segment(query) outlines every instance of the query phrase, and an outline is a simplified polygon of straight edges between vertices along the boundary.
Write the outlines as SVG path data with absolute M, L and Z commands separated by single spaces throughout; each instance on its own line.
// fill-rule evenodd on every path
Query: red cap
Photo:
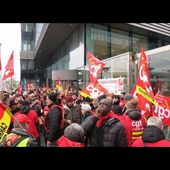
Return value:
M 24 114 L 19 114 L 14 117 L 18 120 L 19 123 L 30 123 L 30 119 Z

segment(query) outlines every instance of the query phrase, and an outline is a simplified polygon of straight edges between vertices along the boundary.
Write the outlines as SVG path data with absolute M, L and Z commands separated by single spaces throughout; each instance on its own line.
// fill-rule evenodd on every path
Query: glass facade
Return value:
M 136 53 L 140 52 L 141 48 L 144 48 L 145 50 L 149 50 L 148 47 L 148 38 L 146 36 L 138 35 L 140 34 L 135 34 L 133 33 L 132 41 L 132 45 L 133 49 L 132 47 L 132 52 L 138 52 Z
M 110 52 L 110 32 L 108 31 L 108 27 L 100 25 L 94 24 L 87 24 L 86 27 L 86 46 L 87 50 L 90 50 L 92 54 L 101 60 L 104 59 L 111 57 Z
M 135 33 L 132 31 L 126 31 L 121 29 L 111 28 L 110 26 L 106 26 L 98 24 L 86 24 L 86 49 L 90 51 L 95 56 L 101 60 L 105 60 L 106 58 L 106 65 L 102 72 L 100 76 L 99 74 L 99 78 L 115 78 L 121 76 L 125 77 L 125 90 L 130 91 L 131 91 L 133 87 L 135 84 L 138 72 L 137 65 L 135 57 L 134 59 L 135 54 L 140 52 L 141 48 L 143 48 L 147 51 L 167 44 L 170 44 L 170 40 L 169 42 L 159 39 L 156 39 L 155 37 Z M 127 57 L 122 57 L 126 52 L 130 52 Z M 111 58 L 107 60 L 107 58 Z M 86 60 L 87 62 L 87 57 Z
M 155 95 L 159 89 L 160 90 L 162 94 L 166 96 L 170 96 L 170 78 L 169 80 L 170 74 L 170 57 L 169 59 L 170 53 L 170 49 L 167 51 L 155 54 L 148 56 L 149 58 L 149 64 L 150 74 L 152 86 L 154 93 Z
M 21 70 L 34 70 L 34 60 L 22 59 L 21 62 Z
M 119 54 L 122 54 L 129 51 L 129 43 L 130 45 L 129 33 L 127 32 L 115 29 L 112 28 L 111 31 L 111 56 L 115 56 Z
M 88 82 L 88 72 L 84 66 L 87 65 L 87 61 L 86 51 L 88 50 L 95 56 L 101 60 L 106 60 L 106 65 L 103 69 L 101 75 L 99 75 L 99 78 L 115 78 L 120 76 L 125 77 L 125 83 L 126 81 L 125 89 L 130 90 L 135 83 L 138 72 L 137 67 L 136 61 L 133 54 L 140 52 L 141 48 L 145 48 L 145 50 L 149 50 L 160 47 L 165 45 L 170 44 L 170 42 L 164 40 L 163 36 L 158 36 L 162 38 L 157 37 L 156 33 L 151 35 L 149 31 L 138 31 L 128 24 L 124 24 L 124 26 L 118 26 L 119 24 L 114 23 L 110 24 L 90 23 L 85 24 L 81 24 L 62 41 L 60 43 L 56 48 L 54 53 L 50 54 L 51 55 L 46 62 L 46 71 L 44 79 L 48 78 L 51 82 L 52 85 L 51 74 L 52 70 L 81 70 L 84 79 L 82 84 Z M 22 32 L 22 51 L 35 51 L 35 43 L 37 44 L 40 35 L 43 27 L 42 23 L 35 24 L 29 23 L 21 24 Z M 34 62 L 30 60 L 30 61 L 21 60 L 21 70 L 34 70 Z M 166 74 L 158 73 L 158 78 L 162 77 L 163 82 Z M 154 84 L 154 79 L 156 73 L 151 70 L 152 79 Z M 156 67 L 157 65 L 156 63 L 152 62 L 150 66 Z M 162 62 L 155 58 L 157 60 L 158 66 Z M 128 55 L 126 54 L 128 51 Z M 165 85 L 169 87 L 169 85 Z

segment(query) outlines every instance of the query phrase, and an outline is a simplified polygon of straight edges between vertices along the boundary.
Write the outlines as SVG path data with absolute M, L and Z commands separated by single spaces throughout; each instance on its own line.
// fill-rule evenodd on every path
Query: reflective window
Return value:
M 21 63 L 21 70 L 27 70 L 27 60 L 23 60 L 22 58 Z
M 113 56 L 124 53 L 129 51 L 129 39 L 128 32 L 123 31 L 115 29 L 111 29 L 111 56 Z
M 152 86 L 154 93 L 155 95 L 159 89 L 163 94 L 163 95 L 168 96 L 170 97 L 170 78 L 169 80 L 170 74 L 170 50 L 168 51 L 167 51 L 155 54 L 148 56 L 149 58 L 149 66 L 151 81 Z
M 86 33 L 86 38 L 87 50 L 90 50 L 97 58 L 101 59 L 105 59 L 109 57 L 110 57 L 110 52 L 109 48 L 110 40 L 110 34 L 107 27 L 105 26 L 94 24 L 87 24 Z
M 34 70 L 34 60 L 28 60 L 28 70 Z
M 133 52 L 140 52 L 141 48 L 145 48 L 145 50 L 148 50 L 148 42 L 147 37 L 141 35 L 135 34 L 133 34 Z

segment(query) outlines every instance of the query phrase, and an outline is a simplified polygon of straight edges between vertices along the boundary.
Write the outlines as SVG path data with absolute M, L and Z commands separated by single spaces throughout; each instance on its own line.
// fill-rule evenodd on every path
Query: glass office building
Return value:
M 106 60 L 106 66 L 103 68 L 102 73 L 99 78 L 113 78 L 121 76 L 125 78 L 125 91 L 130 92 L 136 81 L 137 71 L 137 61 L 136 54 L 139 53 L 142 47 L 146 50 L 150 50 L 165 46 L 170 44 L 170 23 L 44 23 L 46 24 L 38 23 L 25 23 L 21 24 L 22 32 L 21 70 L 21 81 L 33 81 L 36 85 L 41 86 L 45 83 L 47 83 L 52 87 L 57 79 L 60 78 L 64 84 L 67 80 L 77 86 L 82 87 L 88 82 L 88 71 L 86 70 L 87 60 L 86 51 L 88 50 L 95 56 L 101 60 Z

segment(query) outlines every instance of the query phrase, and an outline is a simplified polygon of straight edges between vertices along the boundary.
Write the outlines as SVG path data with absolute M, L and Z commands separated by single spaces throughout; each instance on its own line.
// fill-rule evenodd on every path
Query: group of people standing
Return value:
M 106 95 L 102 95 L 95 99 L 81 96 L 78 91 L 71 86 L 67 92 L 59 91 L 55 89 L 35 88 L 20 94 L 16 92 L 12 94 L 5 92 L 2 94 L 1 103 L 10 110 L 13 116 L 8 133 L 4 138 L 0 144 L 1 147 L 153 147 L 170 147 L 170 142 L 164 138 L 165 136 L 162 130 L 163 128 L 162 120 L 158 117 L 152 116 L 146 118 L 138 108 L 139 101 L 129 94 L 122 93 L 119 97 L 111 94 Z

